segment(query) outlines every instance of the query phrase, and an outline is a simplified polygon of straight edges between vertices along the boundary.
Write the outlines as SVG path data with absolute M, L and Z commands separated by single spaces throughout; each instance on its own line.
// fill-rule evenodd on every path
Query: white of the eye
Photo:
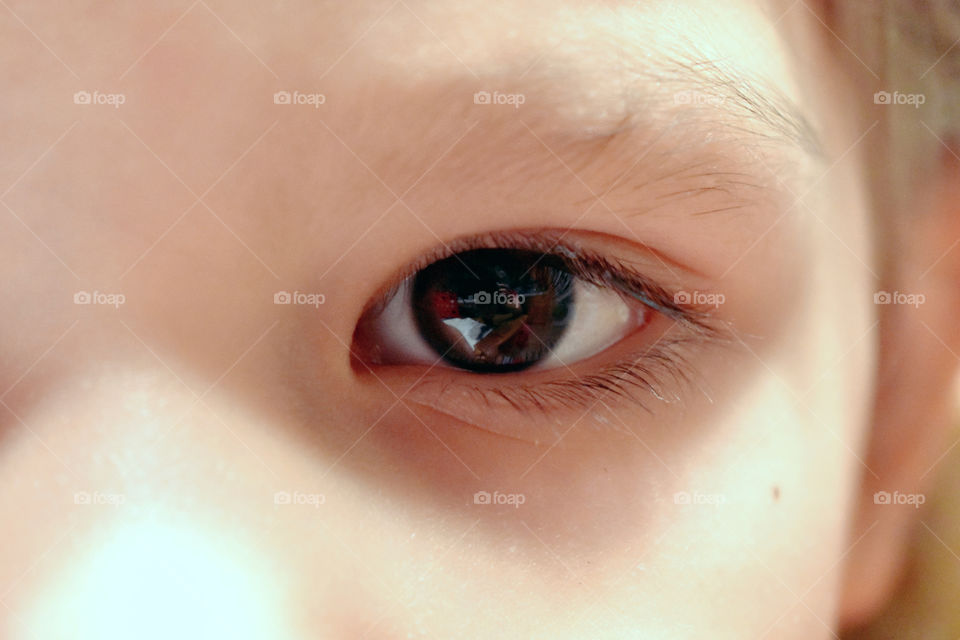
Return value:
M 439 360 L 440 356 L 423 338 L 418 330 L 412 303 L 412 279 L 407 278 L 398 288 L 378 317 L 373 321 L 374 333 L 378 337 L 382 363 L 389 364 L 431 364 Z
M 608 288 L 599 287 L 577 278 L 574 283 L 574 311 L 570 323 L 558 342 L 544 358 L 534 366 L 539 370 L 569 365 L 598 353 L 618 342 L 646 320 L 649 309 L 639 304 L 634 312 L 618 293 Z M 440 355 L 421 337 L 413 312 L 412 281 L 408 279 L 401 285 L 374 322 L 374 332 L 378 336 L 382 362 L 389 364 L 433 364 L 440 360 Z
M 649 310 L 641 305 L 635 313 L 619 294 L 611 289 L 597 286 L 577 279 L 574 284 L 574 310 L 573 317 L 566 330 L 548 354 L 536 364 L 536 368 L 545 369 L 566 366 L 601 352 L 624 338 L 637 326 L 644 321 Z

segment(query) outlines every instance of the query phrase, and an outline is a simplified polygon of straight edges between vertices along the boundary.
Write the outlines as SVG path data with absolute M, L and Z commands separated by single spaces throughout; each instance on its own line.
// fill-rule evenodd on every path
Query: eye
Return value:
M 614 236 L 583 231 L 540 229 L 501 231 L 457 239 L 426 254 L 402 269 L 368 302 L 354 330 L 350 361 L 362 385 L 390 402 L 404 401 L 406 408 L 425 407 L 494 432 L 525 438 L 531 436 L 529 409 L 555 419 L 566 412 L 582 412 L 598 403 L 634 402 L 653 412 L 655 404 L 678 402 L 698 375 L 698 361 L 729 342 L 726 320 L 689 292 L 710 292 L 707 278 L 649 247 Z M 508 411 L 524 411 L 525 420 L 516 424 L 494 418 Z M 549 430 L 553 421 L 539 424 Z
M 427 265 L 405 280 L 379 304 L 368 311 L 359 323 L 355 340 L 371 362 L 382 364 L 433 364 L 441 360 L 454 367 L 477 373 L 506 373 L 530 368 L 549 369 L 565 366 L 597 354 L 646 325 L 654 311 L 651 307 L 629 298 L 612 287 L 588 281 L 570 259 L 559 255 L 515 248 L 481 248 L 456 253 Z

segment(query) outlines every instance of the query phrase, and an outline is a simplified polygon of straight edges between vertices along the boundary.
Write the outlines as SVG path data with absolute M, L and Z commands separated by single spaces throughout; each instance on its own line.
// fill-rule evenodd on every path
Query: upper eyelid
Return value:
M 607 257 L 594 248 L 584 249 L 579 243 L 566 241 L 564 237 L 570 231 L 540 230 L 536 231 L 502 231 L 462 238 L 429 251 L 394 275 L 391 281 L 374 295 L 364 311 L 364 315 L 388 302 L 405 282 L 426 266 L 465 251 L 483 248 L 506 248 L 536 251 L 561 257 L 573 268 L 574 274 L 593 284 L 608 287 L 641 303 L 700 333 L 714 333 L 713 320 L 708 312 L 693 305 L 676 303 L 673 291 L 659 284 L 639 270 L 618 259 Z

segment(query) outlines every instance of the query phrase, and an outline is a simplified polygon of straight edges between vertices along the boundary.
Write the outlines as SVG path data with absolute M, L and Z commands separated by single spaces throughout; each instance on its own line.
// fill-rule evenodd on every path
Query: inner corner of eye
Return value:
M 653 311 L 640 303 L 632 304 L 618 291 L 609 286 L 591 283 L 579 276 L 557 255 L 521 249 L 486 248 L 459 252 L 424 267 L 401 283 L 387 298 L 367 311 L 358 323 L 354 337 L 355 351 L 366 364 L 431 366 L 439 364 L 475 373 L 501 373 L 566 366 L 601 352 L 646 325 Z

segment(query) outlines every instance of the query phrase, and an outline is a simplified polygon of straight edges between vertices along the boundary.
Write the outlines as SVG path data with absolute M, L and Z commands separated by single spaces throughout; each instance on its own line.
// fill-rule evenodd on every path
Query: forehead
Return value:
M 321 109 L 275 110 L 283 131 L 314 132 L 319 142 L 302 150 L 298 164 L 285 163 L 279 180 L 292 193 L 316 181 L 306 167 L 322 166 L 324 173 L 338 172 L 337 186 L 357 184 L 356 193 L 400 196 L 438 233 L 450 211 L 460 212 L 448 233 L 461 234 L 466 202 L 480 202 L 489 224 L 498 206 L 514 216 L 496 224 L 516 224 L 516 210 L 550 209 L 552 224 L 573 223 L 596 194 L 604 193 L 612 208 L 635 206 L 641 195 L 630 189 L 669 176 L 674 182 L 659 189 L 657 196 L 711 187 L 740 193 L 745 183 L 776 187 L 778 164 L 748 167 L 756 150 L 785 149 L 794 156 L 811 145 L 801 97 L 793 85 L 785 44 L 766 9 L 757 3 L 674 2 L 610 3 L 591 2 L 455 3 L 399 1 L 320 6 L 297 31 L 297 54 L 276 67 L 286 89 L 320 90 L 328 99 Z M 556 213 L 555 200 L 574 202 L 580 208 L 567 219 Z M 313 217 L 319 205 L 312 200 L 292 208 Z M 597 205 L 590 210 L 595 219 L 607 210 Z M 732 205 L 712 202 L 704 209 L 722 209 Z M 488 95 L 492 104 L 477 103 L 478 93 Z
M 578 137 L 605 137 L 635 124 L 661 129 L 679 118 L 695 140 L 705 131 L 718 136 L 724 129 L 774 138 L 811 150 L 816 147 L 804 114 L 783 41 L 775 26 L 784 17 L 763 2 L 680 2 L 604 3 L 600 2 L 448 3 L 399 0 L 387 3 L 359 3 L 319 16 L 313 21 L 317 36 L 334 31 L 337 37 L 316 43 L 305 75 L 334 92 L 343 90 L 361 94 L 367 101 L 354 106 L 376 112 L 386 104 L 393 115 L 429 118 L 437 124 L 462 119 L 477 100 L 490 100 L 491 106 L 508 105 L 516 110 L 488 110 L 489 120 L 521 118 L 539 131 L 555 131 Z
M 533 204 L 541 203 L 543 192 L 574 202 L 633 185 L 619 174 L 632 170 L 641 183 L 706 162 L 703 173 L 739 171 L 718 162 L 769 142 L 796 150 L 805 130 L 782 40 L 773 25 L 778 19 L 757 2 L 648 1 L 627 3 L 591 2 L 419 2 L 415 0 L 362 1 L 296 5 L 217 8 L 216 15 L 201 3 L 136 29 L 144 37 L 113 57 L 118 86 L 129 98 L 120 111 L 63 109 L 72 119 L 81 112 L 88 120 L 48 157 L 65 157 L 73 136 L 91 136 L 79 148 L 103 144 L 89 125 L 105 121 L 128 156 L 124 166 L 139 166 L 165 180 L 184 182 L 196 196 L 213 187 L 248 195 L 241 210 L 285 211 L 269 224 L 298 224 L 322 211 L 341 211 L 378 196 L 389 202 L 416 186 L 408 201 L 424 192 L 418 211 L 433 212 L 427 199 L 449 190 L 451 202 L 462 205 L 464 188 L 474 183 L 478 202 L 499 191 L 512 198 L 522 189 Z M 270 97 L 280 90 L 322 93 L 327 99 L 320 109 L 275 106 Z M 108 36 L 125 31 L 119 24 L 88 21 L 78 26 L 104 32 L 86 36 L 85 42 L 109 42 Z M 475 96 L 482 93 L 523 97 L 523 104 L 478 104 Z M 86 76 L 85 57 L 63 46 L 61 56 Z M 79 85 L 68 76 L 63 95 L 70 95 Z M 91 83 L 79 87 L 112 89 L 113 82 Z M 763 166 L 757 174 L 767 183 L 774 173 Z M 28 175 L 36 183 L 46 165 L 42 164 Z M 582 169 L 587 163 L 599 168 L 596 177 Z M 684 190 L 685 184 L 663 189 L 664 194 Z M 59 184 L 64 176 L 50 174 L 50 183 Z M 637 195 L 624 193 L 626 207 Z M 43 149 L 24 160 L 24 169 Z

